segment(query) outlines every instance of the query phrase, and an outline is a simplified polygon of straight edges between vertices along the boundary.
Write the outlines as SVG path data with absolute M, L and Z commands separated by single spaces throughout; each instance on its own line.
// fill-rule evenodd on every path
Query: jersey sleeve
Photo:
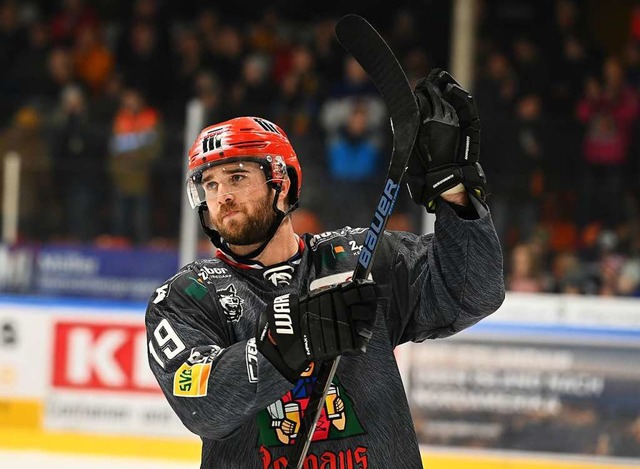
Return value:
M 390 248 L 394 253 L 391 270 L 389 315 L 386 319 L 391 337 L 394 346 L 409 341 L 422 341 L 426 339 L 447 337 L 469 327 L 498 309 L 504 298 L 504 284 L 501 248 L 488 211 L 481 203 L 473 199 L 480 218 L 473 220 L 459 218 L 447 203 L 438 204 L 437 214 L 434 233 L 420 236 L 409 233 L 392 233 Z
M 194 285 L 195 275 L 187 269 L 157 289 L 149 302 L 145 317 L 150 367 L 169 403 L 184 425 L 195 434 L 210 439 L 221 439 L 233 433 L 240 425 L 286 393 L 292 386 L 257 350 L 254 339 L 239 341 L 232 340 L 231 330 L 218 312 L 214 290 L 204 290 L 204 286 Z

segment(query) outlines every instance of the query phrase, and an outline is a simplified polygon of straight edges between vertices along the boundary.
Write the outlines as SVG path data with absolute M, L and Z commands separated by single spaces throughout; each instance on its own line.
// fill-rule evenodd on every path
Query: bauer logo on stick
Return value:
M 366 270 L 370 263 L 380 235 L 384 228 L 384 221 L 393 209 L 398 193 L 399 184 L 394 183 L 392 179 L 388 179 L 385 185 L 384 191 L 379 201 L 374 217 L 367 233 L 365 239 L 358 261 Z

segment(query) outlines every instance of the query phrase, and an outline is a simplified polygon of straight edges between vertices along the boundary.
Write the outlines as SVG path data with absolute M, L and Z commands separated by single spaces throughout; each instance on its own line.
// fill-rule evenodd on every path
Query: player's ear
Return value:
M 284 204 L 284 206 L 288 206 L 288 195 L 291 188 L 292 187 L 291 182 L 289 178 L 284 178 L 280 184 L 281 185 L 281 189 L 280 193 L 278 197 L 278 205 Z

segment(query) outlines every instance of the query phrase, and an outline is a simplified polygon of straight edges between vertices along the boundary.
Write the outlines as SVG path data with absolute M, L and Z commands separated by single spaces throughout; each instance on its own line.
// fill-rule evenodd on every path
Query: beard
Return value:
M 254 213 L 249 213 L 243 209 L 242 205 L 228 205 L 218 213 L 217 220 L 215 226 L 219 233 L 226 243 L 233 245 L 243 246 L 256 244 L 266 242 L 269 231 L 276 218 L 276 214 L 272 207 L 269 195 L 266 195 L 259 203 L 256 207 Z M 222 219 L 227 213 L 237 211 L 245 215 L 244 220 L 238 220 L 234 219 L 225 225 Z

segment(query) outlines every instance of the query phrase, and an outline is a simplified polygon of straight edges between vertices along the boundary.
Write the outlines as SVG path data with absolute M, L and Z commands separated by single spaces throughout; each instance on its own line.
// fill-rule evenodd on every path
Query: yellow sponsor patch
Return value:
M 211 363 L 189 365 L 188 363 L 185 363 L 174 373 L 173 395 L 185 397 L 202 397 L 207 395 L 208 381 L 211 369 Z

